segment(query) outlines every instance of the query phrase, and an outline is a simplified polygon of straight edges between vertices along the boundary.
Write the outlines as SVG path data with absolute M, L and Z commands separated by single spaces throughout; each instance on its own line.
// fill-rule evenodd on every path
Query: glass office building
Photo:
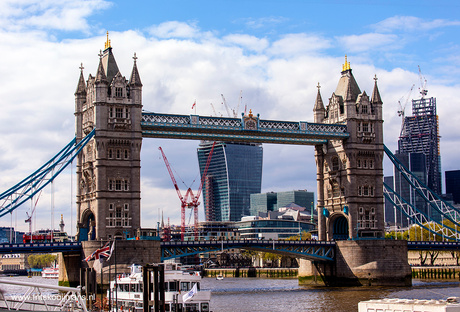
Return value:
M 263 157 L 262 144 L 248 143 L 224 142 L 216 142 L 206 177 L 205 178 L 203 188 L 203 200 L 206 221 L 240 221 L 242 217 L 250 214 L 250 194 L 261 192 Z M 214 142 L 202 141 L 197 151 L 200 170 L 200 174 L 203 175 L 207 160 Z

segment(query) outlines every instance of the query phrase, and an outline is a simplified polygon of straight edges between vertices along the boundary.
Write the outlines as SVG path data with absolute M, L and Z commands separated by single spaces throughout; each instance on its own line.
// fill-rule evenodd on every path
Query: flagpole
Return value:
M 115 307 L 116 309 L 114 310 L 118 311 L 118 304 L 117 300 L 118 288 L 117 282 L 118 278 L 117 273 L 117 252 L 115 248 L 115 242 L 116 240 L 114 238 L 114 244 L 115 262 Z
M 109 263 L 109 274 L 108 295 L 109 293 L 108 303 L 109 311 L 111 311 L 111 303 L 112 299 L 111 301 L 112 296 L 110 282 L 111 284 L 111 266 Z
M 102 274 L 103 261 L 101 257 L 99 259 L 101 267 L 100 271 L 101 277 L 101 286 L 100 303 L 100 308 L 102 311 L 103 293 L 103 272 Z M 101 243 L 102 245 L 102 241 L 101 239 Z M 102 249 L 102 246 L 101 247 Z

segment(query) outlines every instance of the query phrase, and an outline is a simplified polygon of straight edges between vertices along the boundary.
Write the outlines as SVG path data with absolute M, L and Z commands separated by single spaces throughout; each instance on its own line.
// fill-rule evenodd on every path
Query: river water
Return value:
M 396 288 L 382 287 L 367 287 L 333 288 L 307 286 L 309 287 L 299 286 L 297 279 L 240 278 L 226 278 L 219 280 L 212 278 L 203 278 L 201 288 L 212 290 L 211 310 L 215 312 L 259 311 L 264 312 L 288 311 L 349 312 L 358 312 L 358 303 L 365 300 L 385 298 L 424 299 L 445 299 L 452 296 L 460 297 L 460 291 L 459 282 L 454 280 L 440 281 L 429 281 L 413 280 L 413 286 Z M 57 285 L 57 280 L 44 279 L 40 277 L 29 278 L 25 277 L 7 277 L 9 278 L 26 282 L 36 282 Z M 27 290 L 13 286 L 0 284 L 0 288 L 6 294 L 21 294 Z

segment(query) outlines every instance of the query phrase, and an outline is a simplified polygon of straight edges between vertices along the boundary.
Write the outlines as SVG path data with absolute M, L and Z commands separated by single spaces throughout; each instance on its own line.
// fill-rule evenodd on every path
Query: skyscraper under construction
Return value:
M 440 196 L 442 194 L 441 173 L 441 166 L 439 126 L 438 116 L 436 110 L 436 98 L 424 98 L 422 95 L 422 99 L 412 100 L 412 112 L 413 116 L 405 117 L 400 137 L 398 143 L 398 152 L 402 154 L 420 153 L 425 156 L 425 173 L 427 186 Z

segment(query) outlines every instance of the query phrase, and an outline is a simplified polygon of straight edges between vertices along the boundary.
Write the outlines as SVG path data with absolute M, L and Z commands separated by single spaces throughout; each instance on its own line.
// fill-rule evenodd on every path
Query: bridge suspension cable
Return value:
M 439 213 L 444 218 L 452 222 L 455 227 L 450 227 L 444 224 L 435 218 L 431 218 L 411 204 L 409 203 L 386 184 L 384 182 L 384 195 L 387 199 L 410 219 L 432 233 L 437 235 L 441 235 L 447 238 L 456 240 L 460 239 L 459 229 L 460 211 L 440 198 L 437 194 L 427 187 L 419 178 L 406 168 L 386 146 L 384 146 L 384 151 L 393 164 L 396 169 L 401 175 L 424 201 L 430 207 Z
M 6 191 L 0 194 L 0 218 L 11 212 L 38 193 L 51 182 L 70 164 L 83 148 L 95 134 L 95 129 L 93 129 L 87 136 L 77 143 L 75 138 L 71 141 L 60 151 L 47 162 L 33 173 Z

